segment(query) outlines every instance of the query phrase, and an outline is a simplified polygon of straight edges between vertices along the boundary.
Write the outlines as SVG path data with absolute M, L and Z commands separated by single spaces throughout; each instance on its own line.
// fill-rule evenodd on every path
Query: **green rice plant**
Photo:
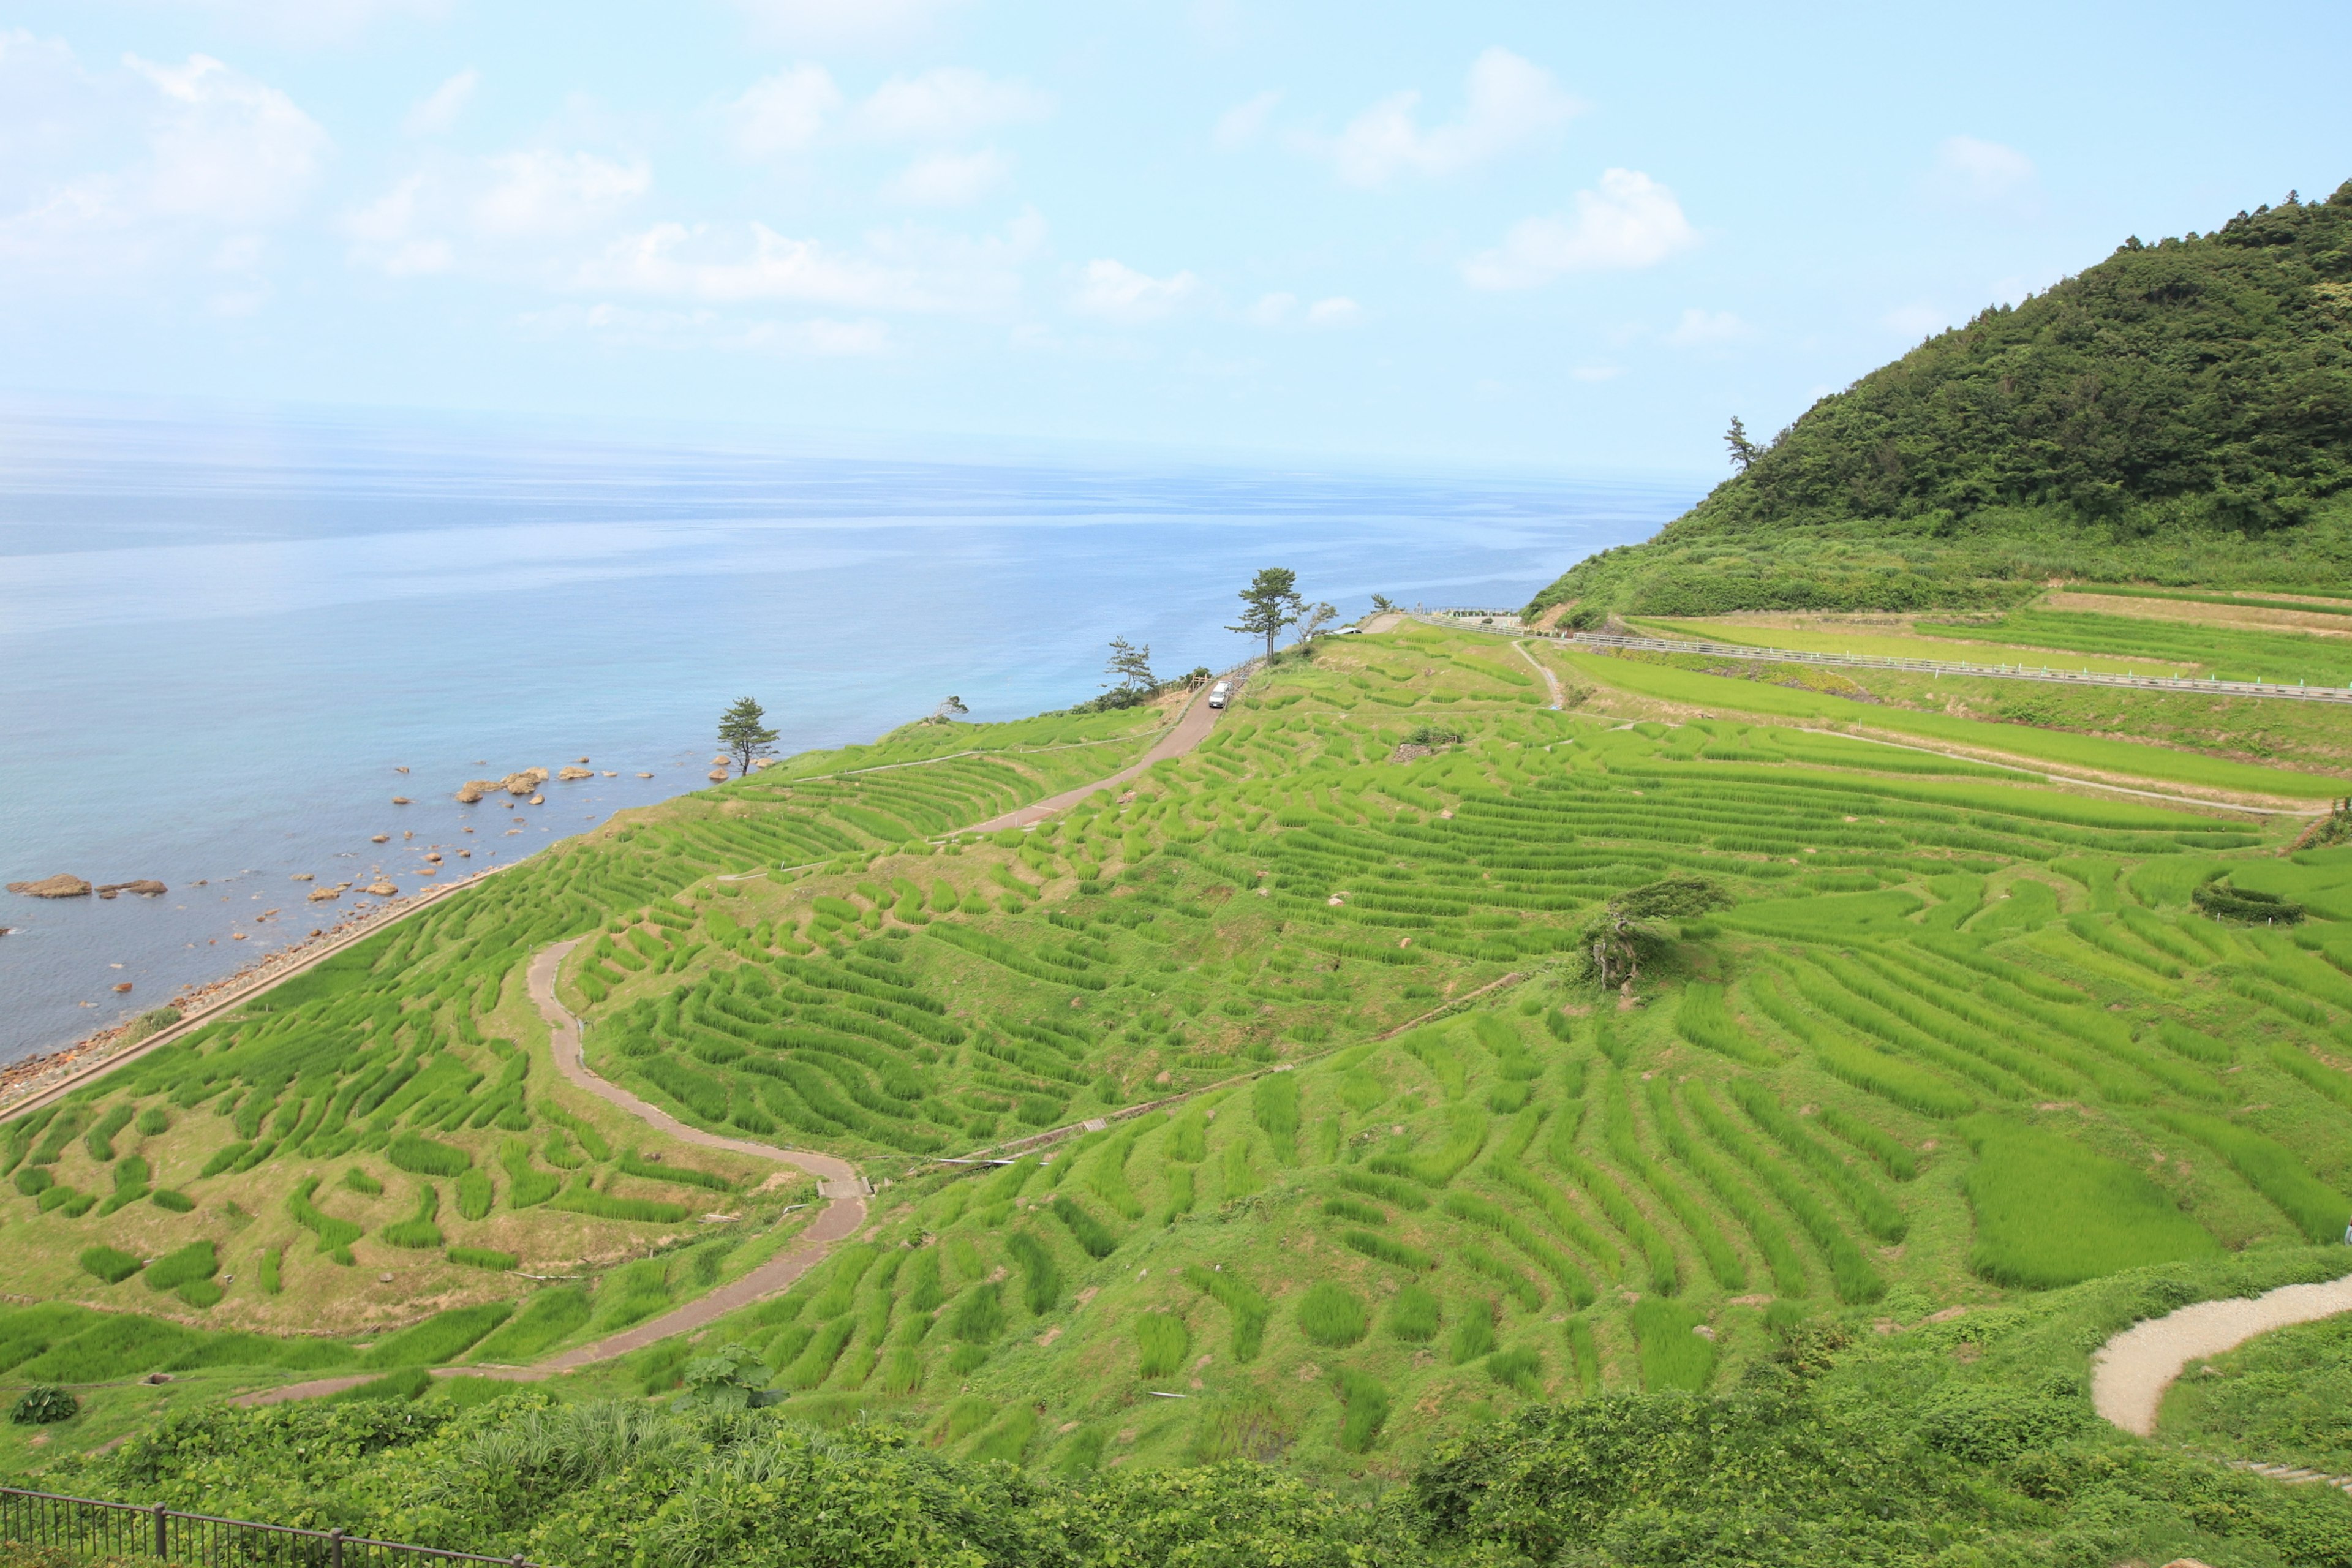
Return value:
M 1402 1208 L 1416 1212 L 1428 1208 L 1428 1196 L 1408 1182 L 1361 1170 L 1341 1170 L 1336 1176 L 1337 1183 L 1346 1189 L 1381 1199 Z
M 2273 1063 L 2310 1088 L 2347 1110 L 2352 1110 L 2352 1075 L 2325 1065 L 2299 1047 L 2282 1041 L 2272 1041 L 2268 1048 L 2269 1058 Z
M 521 1258 L 518 1255 L 494 1249 L 463 1247 L 450 1247 L 446 1254 L 451 1262 L 464 1266 L 482 1268 L 493 1272 L 507 1272 L 518 1268 Z
M 2156 1032 L 2158 1039 L 2168 1049 L 2197 1061 L 2214 1066 L 2227 1066 L 2234 1060 L 2234 1052 L 2230 1045 L 2212 1037 L 2165 1019 L 2158 1024 Z
M 1965 1115 L 1978 1107 L 1974 1097 L 1938 1074 L 1879 1050 L 1845 1038 L 1804 1015 L 1782 992 L 1776 975 L 1759 971 L 1750 981 L 1750 992 L 1767 1016 L 1811 1051 L 1818 1064 L 1832 1076 L 1920 1114 L 1945 1119 Z
M 1146 1379 L 1163 1377 L 1179 1372 L 1186 1362 L 1191 1347 L 1191 1333 L 1182 1318 L 1167 1312 L 1144 1312 L 1133 1318 L 1130 1328 L 1139 1353 L 1139 1375 Z
M 1424 1027 L 1410 1031 L 1395 1043 L 1423 1063 L 1437 1082 L 1446 1100 L 1460 1100 L 1466 1092 L 1466 1073 L 1458 1047 L 1437 1027 Z
M 1338 1443 L 1343 1452 L 1360 1454 L 1369 1451 L 1376 1441 L 1391 1411 L 1391 1397 L 1384 1384 L 1358 1368 L 1342 1367 L 1336 1375 L 1337 1388 L 1345 1406 Z
M 83 1270 L 108 1284 L 118 1284 L 143 1268 L 141 1258 L 110 1247 L 94 1246 L 80 1252 L 79 1262 Z
M 1265 1327 L 1272 1313 L 1272 1305 L 1265 1296 L 1233 1270 L 1188 1265 L 1183 1271 L 1186 1281 L 1226 1308 L 1231 1320 L 1230 1351 L 1236 1363 L 1245 1363 L 1255 1360 L 1262 1345 Z
M 1222 1195 L 1228 1202 L 1249 1195 L 1262 1189 L 1265 1184 L 1251 1164 L 1249 1145 L 1245 1138 L 1236 1138 L 1225 1143 L 1222 1162 Z
M 1592 1397 L 1601 1391 L 1601 1363 L 1590 1320 L 1580 1316 L 1570 1320 L 1565 1331 L 1570 1357 L 1580 1394 L 1585 1397 Z
M 1058 1303 L 1062 1284 L 1060 1272 L 1046 1244 L 1028 1230 L 1023 1229 L 1008 1234 L 1004 1247 L 1023 1273 L 1024 1304 L 1034 1316 L 1050 1311 Z M 932 1264 L 931 1276 L 936 1281 L 937 1263 L 936 1254 L 927 1254 Z
M 1019 1465 L 1034 1436 L 1039 1422 L 1035 1410 L 1028 1405 L 1016 1405 L 1003 1413 L 973 1443 L 967 1457 L 974 1463 L 998 1462 Z
M 986 1282 L 971 1287 L 957 1301 L 948 1321 L 949 1332 L 959 1342 L 973 1344 L 992 1343 L 1007 1324 L 997 1285 Z
M 1485 1369 L 1496 1382 L 1529 1400 L 1542 1397 L 1542 1356 L 1538 1351 L 1528 1347 L 1517 1347 L 1491 1352 L 1486 1359 Z
M 1389 1223 L 1389 1214 L 1374 1205 L 1346 1197 L 1332 1197 L 1325 1200 L 1321 1209 L 1325 1215 L 1361 1225 L 1385 1225 Z
M 1743 1289 L 1747 1281 L 1745 1266 L 1714 1217 L 1691 1198 L 1669 1174 L 1649 1159 L 1635 1131 L 1627 1084 L 1622 1070 L 1612 1070 L 1603 1092 L 1601 1125 L 1604 1143 L 1621 1168 L 1648 1187 L 1693 1239 L 1713 1277 L 1727 1289 Z
M 510 1207 L 518 1210 L 537 1206 L 553 1198 L 562 1189 L 563 1180 L 559 1174 L 538 1170 L 531 1164 L 530 1142 L 526 1139 L 511 1136 L 503 1142 L 499 1162 L 509 1176 L 508 1199 Z
M 430 1183 L 419 1184 L 415 1209 L 410 1217 L 383 1226 L 379 1233 L 381 1238 L 391 1246 L 417 1250 L 438 1248 L 444 1245 L 444 1235 L 436 1224 L 440 1200 L 437 1189 Z
M 820 1386 L 830 1374 L 858 1329 L 857 1320 L 845 1314 L 822 1326 L 809 1339 L 793 1361 L 778 1373 L 776 1381 L 788 1389 L 802 1393 Z M 986 1342 L 978 1340 L 966 1342 L 975 1349 Z M 984 1287 L 990 1293 L 990 1300 L 994 1301 L 994 1287 Z
M 1486 1112 L 1470 1106 L 1457 1105 L 1451 1110 L 1445 1142 L 1433 1152 L 1409 1157 L 1377 1156 L 1370 1163 L 1376 1173 L 1408 1175 L 1432 1187 L 1444 1187 L 1478 1157 L 1491 1129 L 1491 1119 Z
M 1734 1079 L 1726 1086 L 1727 1092 L 1775 1142 L 1830 1187 L 1872 1234 L 1885 1243 L 1899 1242 L 1907 1232 L 1908 1219 L 1890 1199 L 1832 1151 L 1812 1137 L 1768 1089 L 1750 1080 Z
M 548 1205 L 554 1210 L 582 1214 L 592 1217 L 654 1224 L 675 1224 L 685 1219 L 689 1212 L 685 1205 L 664 1202 L 616 1196 L 593 1190 L 585 1184 L 590 1173 L 583 1171 L 574 1177 L 572 1184 Z
M 1685 1040 L 1749 1066 L 1768 1068 L 1778 1064 L 1775 1058 L 1738 1026 L 1724 1003 L 1724 987 L 1714 984 L 1694 983 L 1685 987 L 1673 1017 L 1675 1029 Z
M 1448 1342 L 1449 1363 L 1459 1367 L 1490 1353 L 1497 1346 L 1494 1327 L 1495 1307 L 1489 1302 L 1472 1301 L 1457 1316 L 1455 1329 Z
M 478 1221 L 488 1217 L 494 1202 L 495 1191 L 490 1176 L 479 1171 L 470 1168 L 459 1173 L 456 1187 L 457 1206 L 461 1216 L 470 1221 Z
M 360 1167 L 354 1166 L 346 1169 L 341 1179 L 341 1184 L 346 1189 L 368 1197 L 381 1196 L 384 1190 L 383 1184 Z
M 103 1119 L 86 1134 L 84 1141 L 86 1150 L 93 1160 L 101 1163 L 110 1163 L 117 1156 L 111 1140 L 131 1121 L 135 1114 L 135 1108 L 128 1103 L 118 1103 L 110 1109 Z
M 1496 1056 L 1503 1079 L 1517 1082 L 1528 1082 L 1540 1077 L 1541 1065 L 1528 1050 L 1517 1031 L 1503 1018 L 1494 1014 L 1482 1012 L 1471 1016 L 1470 1026 L 1474 1038 Z
M 2183 964 L 2193 967 L 2202 967 L 2210 961 L 2211 954 L 2183 937 L 2179 929 L 2141 910 L 2126 908 L 2116 911 L 2116 918 L 2123 926 L 2146 943 Z
M 320 1180 L 315 1176 L 308 1178 L 289 1194 L 287 1209 L 295 1221 L 319 1237 L 317 1249 L 347 1268 L 355 1264 L 348 1247 L 364 1234 L 363 1226 L 326 1214 L 317 1208 L 311 1198 Z
M 2221 1154 L 2252 1187 L 2285 1213 L 2308 1239 L 2316 1243 L 2339 1239 L 2352 1205 L 2344 1196 L 2316 1179 L 2289 1149 L 2251 1130 L 2215 1117 L 2194 1112 L 2159 1110 L 2154 1113 L 2158 1122 Z
M 1296 1313 L 1300 1331 L 1310 1342 L 1329 1348 L 1344 1348 L 1360 1342 L 1369 1328 L 1369 1317 L 1361 1300 L 1333 1280 L 1318 1281 L 1302 1296 Z
M 1120 1245 L 1118 1236 L 1094 1215 L 1064 1194 L 1045 1206 L 1069 1229 L 1080 1247 L 1092 1258 L 1098 1259 L 1108 1257 Z
M 1969 1267 L 1998 1284 L 2048 1289 L 2134 1267 L 2213 1256 L 2220 1244 L 2143 1173 L 2047 1130 L 2004 1118 L 1979 1115 L 1960 1128 L 1979 1157 L 1962 1180 L 1976 1222 Z
M 1176 1120 L 1171 1126 L 1167 1153 L 1171 1160 L 1197 1164 L 1206 1157 L 1206 1123 L 1204 1108 L 1196 1106 L 1192 1110 Z
M 1503 1237 L 1552 1277 L 1578 1307 L 1590 1304 L 1595 1297 L 1590 1278 L 1568 1258 L 1544 1239 L 1518 1215 L 1486 1199 L 1465 1193 L 1448 1194 L 1444 1205 L 1448 1214 Z
M 901 1272 L 900 1279 L 904 1289 L 905 1302 L 910 1311 L 927 1315 L 946 1301 L 947 1297 L 941 1277 L 941 1252 L 938 1247 L 927 1247 L 919 1250 Z
M 1166 1201 L 1157 1222 L 1163 1226 L 1171 1225 L 1181 1216 L 1192 1211 L 1195 1202 L 1195 1171 L 1192 1166 L 1177 1165 L 1169 1168 L 1166 1173 Z
M 1443 1322 L 1441 1301 L 1433 1293 L 1417 1284 L 1407 1284 L 1391 1300 L 1383 1318 L 1383 1326 L 1390 1336 L 1405 1343 L 1424 1344 L 1434 1339 Z
M 852 1310 L 859 1286 L 877 1261 L 879 1253 L 871 1244 L 859 1243 L 844 1247 L 834 1254 L 821 1285 L 809 1300 L 808 1314 L 817 1321 L 832 1321 Z
M 1791 969 L 1795 986 L 1805 1002 L 1862 1035 L 1959 1078 L 1969 1079 L 2000 1098 L 2021 1100 L 2034 1097 L 2033 1085 L 2008 1070 L 2007 1063 L 1990 1059 L 1974 1050 L 1955 1047 L 1881 1008 L 1840 984 L 1840 977 L 1828 970 L 1817 951 Z M 2056 1093 L 2074 1094 L 2080 1088 L 2072 1078 L 2062 1078 Z M 2037 1076 L 2046 1076 L 2050 1069 L 2037 1067 Z M 1920 1010 L 1906 1003 L 1906 1011 Z M 1998 1054 L 2014 1058 L 2016 1053 L 2001 1052 Z
M 605 1161 L 612 1158 L 612 1150 L 593 1123 L 582 1117 L 561 1107 L 551 1100 L 542 1100 L 536 1107 L 540 1115 L 570 1131 L 580 1142 L 582 1148 L 593 1161 Z
M 1573 1146 L 1576 1121 L 1566 1114 L 1554 1120 L 1545 1150 L 1552 1163 L 1580 1188 L 1621 1234 L 1624 1235 L 1644 1259 L 1650 1289 L 1664 1294 L 1673 1294 L 1681 1288 L 1680 1266 L 1671 1245 L 1633 1202 L 1614 1176 L 1583 1157 Z
M 1694 1082 L 1684 1085 L 1684 1101 L 1707 1135 L 1739 1164 L 1749 1170 L 1796 1218 L 1829 1263 L 1833 1286 L 1841 1300 L 1851 1304 L 1875 1300 L 1885 1292 L 1885 1283 L 1828 1209 L 1787 1167 L 1741 1131 L 1714 1100 L 1705 1085 Z
M 1704 1314 L 1684 1305 L 1653 1297 L 1633 1303 L 1629 1317 L 1636 1343 L 1643 1387 L 1653 1392 L 1670 1390 L 1703 1392 L 1712 1376 L 1717 1350 L 1712 1339 L 1694 1331 L 1704 1325 Z
M 501 1301 L 451 1309 L 380 1341 L 367 1354 L 365 1363 L 373 1367 L 425 1367 L 450 1363 L 501 1324 L 513 1313 L 513 1302 Z
M 152 1106 L 140 1111 L 136 1120 L 136 1130 L 143 1137 L 157 1137 L 168 1132 L 171 1127 L 171 1120 L 166 1110 L 161 1106 Z
M 1270 1073 L 1257 1079 L 1253 1090 L 1253 1107 L 1256 1123 L 1267 1135 L 1278 1162 L 1286 1166 L 1297 1164 L 1297 1140 L 1301 1122 L 1298 1088 L 1296 1075 L 1289 1072 Z
M 1514 1266 L 1477 1247 L 1467 1243 L 1456 1243 L 1453 1253 L 1454 1258 L 1473 1272 L 1483 1276 L 1502 1287 L 1527 1312 L 1539 1311 L 1544 1304 L 1543 1291 L 1538 1285 Z
M 1339 1080 L 1339 1094 L 1342 1103 L 1350 1110 L 1360 1115 L 1369 1112 L 1389 1100 L 1391 1091 L 1386 1082 L 1371 1072 L 1359 1068 L 1349 1068 L 1341 1074 Z
M 1822 1125 L 1878 1163 L 1889 1175 L 1905 1183 L 1916 1178 L 1919 1170 L 1915 1152 L 1875 1125 L 1837 1106 L 1823 1105 L 1817 1115 Z
M 447 1177 L 457 1177 L 472 1167 L 471 1156 L 458 1147 L 404 1131 L 394 1137 L 385 1150 L 385 1158 L 397 1168 L 411 1174 Z
M 272 1296 L 279 1294 L 282 1289 L 281 1278 L 283 1247 L 270 1247 L 262 1252 L 258 1267 L 258 1286 L 264 1295 Z
M 425 1367 L 411 1365 L 328 1395 L 327 1402 L 335 1404 L 409 1401 L 420 1397 L 432 1387 L 435 1380 Z
M 1666 1079 L 1655 1079 L 1644 1085 L 1654 1121 L 1670 1153 L 1695 1173 L 1747 1230 L 1772 1276 L 1775 1289 L 1784 1295 L 1801 1295 L 1806 1288 L 1807 1273 L 1779 1217 L 1743 1178 L 1690 1136 L 1674 1104 Z
M 1415 1272 L 1435 1269 L 1439 1260 L 1422 1249 L 1372 1231 L 1352 1228 L 1342 1233 L 1339 1238 L 1344 1246 L 1378 1260 Z

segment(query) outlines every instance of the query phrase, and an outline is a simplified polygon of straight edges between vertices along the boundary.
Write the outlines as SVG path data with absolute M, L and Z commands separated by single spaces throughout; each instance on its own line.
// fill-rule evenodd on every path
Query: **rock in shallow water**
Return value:
M 93 891 L 92 885 L 84 879 L 66 874 L 62 874 L 37 880 L 6 883 L 8 892 L 32 897 L 54 899 L 88 896 Z

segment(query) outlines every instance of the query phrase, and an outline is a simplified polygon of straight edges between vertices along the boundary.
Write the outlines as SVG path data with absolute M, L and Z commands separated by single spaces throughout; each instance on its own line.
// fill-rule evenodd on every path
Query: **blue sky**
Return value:
M 2321 195 L 2352 174 L 2352 8 L 2338 4 L 1856 5 L 1261 4 L 1242 0 L 672 0 L 659 5 L 466 0 L 79 0 L 0 5 L 0 389 L 730 422 L 803 428 L 1118 441 L 1188 450 L 1506 463 L 1570 470 L 1716 473 L 1728 415 L 1765 432 L 1929 332 L 2095 262 L 2124 237 L 2200 229 L 2293 189 Z

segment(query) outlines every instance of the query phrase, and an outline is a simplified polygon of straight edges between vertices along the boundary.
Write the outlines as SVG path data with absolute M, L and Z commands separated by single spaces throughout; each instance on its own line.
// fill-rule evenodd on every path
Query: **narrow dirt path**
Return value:
M 1024 828 L 1077 805 L 1100 789 L 1113 788 L 1134 780 L 1160 761 L 1186 754 L 1199 745 L 1212 731 L 1221 710 L 1209 708 L 1206 689 L 1196 692 L 1171 729 L 1135 763 L 1106 778 L 1084 784 L 967 828 L 964 832 L 985 833 L 1013 828 Z M 1246 666 L 1244 672 L 1224 677 L 1233 680 L 1233 695 L 1238 696 L 1246 677 Z
M 2143 1321 L 2110 1339 L 2094 1356 L 2092 1395 L 2096 1414 L 2123 1429 L 2142 1436 L 2153 1436 L 2163 1394 L 2190 1361 L 2215 1356 L 2269 1331 L 2352 1311 L 2352 1274 L 2330 1282 L 2284 1286 L 2259 1296 L 2198 1302 L 2160 1318 Z
M 1563 710 L 1565 700 L 1562 684 L 1557 675 L 1535 658 L 1526 641 L 1515 641 L 1514 646 L 1524 660 L 1536 669 L 1545 681 L 1551 699 L 1549 706 L 1554 710 Z

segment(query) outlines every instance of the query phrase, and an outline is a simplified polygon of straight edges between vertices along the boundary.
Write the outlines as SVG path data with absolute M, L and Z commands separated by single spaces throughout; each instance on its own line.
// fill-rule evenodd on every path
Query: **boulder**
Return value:
M 37 880 L 8 883 L 5 888 L 9 892 L 31 897 L 51 899 L 89 896 L 93 889 L 90 882 L 64 873 Z
M 650 779 L 655 776 L 652 773 L 646 772 L 641 772 L 635 775 L 641 779 Z
M 389 836 L 384 834 L 371 836 L 371 842 L 378 844 L 388 842 Z
M 391 803 L 396 805 L 404 805 L 412 803 L 408 797 L 394 795 L 392 799 Z
M 606 771 L 602 775 L 608 778 L 619 776 L 616 772 Z
M 290 875 L 289 879 L 305 882 L 315 880 L 315 874 L 310 873 L 296 873 Z
M 708 775 L 709 780 L 714 783 L 724 782 L 730 777 L 729 771 L 724 767 L 714 767 Z
M 533 805 L 544 805 L 544 798 L 542 795 L 534 794 L 530 797 L 528 804 Z
M 169 892 L 166 885 L 154 879 L 136 879 L 121 883 L 100 886 L 96 890 L 102 896 L 110 898 L 120 893 L 128 892 L 148 897 L 158 897 Z
M 315 888 L 308 893 L 308 901 L 330 901 L 339 899 L 349 885 Z
M 442 861 L 444 858 L 439 852 L 430 852 L 424 858 L 427 862 L 436 864 Z
M 133 988 L 133 984 L 130 982 L 123 982 L 113 984 L 112 989 L 116 994 L 123 994 L 131 992 Z
M 724 754 L 713 756 L 711 763 L 713 768 L 728 764 L 730 761 L 730 757 Z
M 550 776 L 548 770 L 534 767 L 508 774 L 500 784 L 510 795 L 518 796 L 531 795 Z
M 362 889 L 367 893 L 373 896 L 389 898 L 398 896 L 398 889 L 387 880 L 380 879 Z
M 500 787 L 499 781 L 482 780 L 475 780 L 465 783 L 456 793 L 455 797 L 459 803 L 469 805 L 478 803 L 489 792 Z

